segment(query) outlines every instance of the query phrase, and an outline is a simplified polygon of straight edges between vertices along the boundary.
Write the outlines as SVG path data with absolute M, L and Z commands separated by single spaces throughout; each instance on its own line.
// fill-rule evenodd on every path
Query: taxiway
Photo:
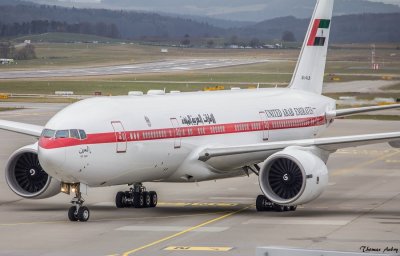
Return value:
M 213 68 L 250 64 L 265 62 L 268 60 L 252 59 L 178 59 L 174 60 L 169 60 L 136 64 L 98 67 L 52 69 L 28 70 L 6 71 L 0 72 L 0 79 L 36 78 L 63 77 L 78 77 L 88 76 L 121 75 L 131 74 L 152 73 L 177 72 L 184 71 L 199 70 Z

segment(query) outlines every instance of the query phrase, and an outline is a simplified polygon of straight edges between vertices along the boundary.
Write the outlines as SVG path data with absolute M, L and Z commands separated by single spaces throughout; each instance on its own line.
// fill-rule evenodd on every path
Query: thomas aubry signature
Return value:
M 383 248 L 376 247 L 372 247 L 363 245 L 363 246 L 360 247 L 360 251 L 364 252 L 365 253 L 377 252 L 382 253 L 398 253 L 400 249 L 393 246 L 387 246 Z

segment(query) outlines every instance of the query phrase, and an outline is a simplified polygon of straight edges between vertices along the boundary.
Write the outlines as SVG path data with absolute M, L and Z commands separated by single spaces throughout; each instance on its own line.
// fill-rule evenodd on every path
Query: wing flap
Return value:
M 23 123 L 10 121 L 4 120 L 0 120 L 0 129 L 13 132 L 27 135 L 36 137 L 40 137 L 41 134 L 44 128 L 43 126 L 34 125 L 30 124 Z

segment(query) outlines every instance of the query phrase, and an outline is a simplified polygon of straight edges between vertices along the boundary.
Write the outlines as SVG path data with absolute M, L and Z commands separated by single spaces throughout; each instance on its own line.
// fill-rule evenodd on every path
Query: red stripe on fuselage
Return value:
M 288 129 L 310 127 L 324 125 L 326 122 L 324 115 L 319 117 L 315 117 L 291 119 L 278 120 L 260 121 L 214 125 L 198 126 L 187 127 L 158 129 L 148 130 L 126 131 L 125 134 L 112 132 L 104 133 L 88 134 L 87 139 L 83 140 L 72 138 L 47 138 L 41 137 L 39 141 L 39 146 L 46 149 L 50 149 L 74 146 L 80 145 L 112 143 L 121 142 L 125 142 L 125 136 L 127 142 L 144 141 L 179 138 L 227 134 L 251 132 Z M 120 138 L 117 136 L 123 136 Z
M 318 30 L 320 23 L 321 20 L 320 19 L 316 19 L 315 21 L 314 19 L 314 23 L 310 33 L 310 35 L 308 39 L 307 46 L 313 46 L 315 41 L 315 40 Z

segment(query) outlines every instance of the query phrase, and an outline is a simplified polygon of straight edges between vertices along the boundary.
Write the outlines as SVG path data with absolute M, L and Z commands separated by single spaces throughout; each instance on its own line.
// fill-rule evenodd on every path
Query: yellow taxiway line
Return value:
M 127 251 L 122 254 L 123 256 L 127 256 L 139 251 L 141 251 L 148 248 L 166 241 L 177 237 L 185 234 L 192 231 L 215 222 L 219 221 L 226 218 L 243 211 L 251 207 L 252 206 L 248 206 L 246 207 L 241 209 L 233 212 L 228 213 L 224 215 L 207 221 L 200 224 L 196 226 L 194 226 L 182 231 L 155 241 L 143 246 Z

